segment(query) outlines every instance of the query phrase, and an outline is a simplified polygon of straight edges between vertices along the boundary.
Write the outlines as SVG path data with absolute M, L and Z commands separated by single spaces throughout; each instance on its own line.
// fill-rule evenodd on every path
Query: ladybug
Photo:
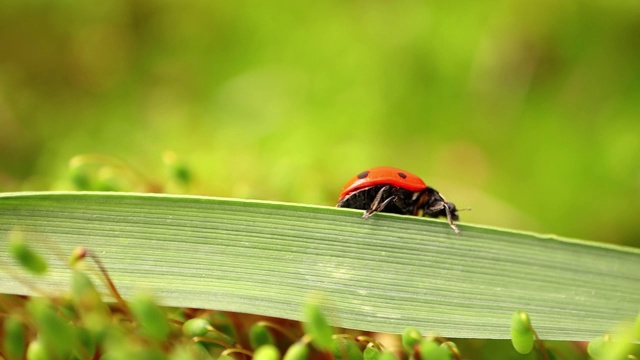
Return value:
M 453 222 L 459 219 L 455 205 L 448 201 L 434 189 L 428 186 L 417 176 L 403 170 L 391 167 L 376 167 L 361 172 L 347 182 L 341 191 L 337 207 L 350 208 L 365 210 L 363 218 L 367 218 L 377 212 L 382 212 L 406 215 L 437 217 L 446 217 L 449 224 L 455 232 L 459 234 L 459 230 Z

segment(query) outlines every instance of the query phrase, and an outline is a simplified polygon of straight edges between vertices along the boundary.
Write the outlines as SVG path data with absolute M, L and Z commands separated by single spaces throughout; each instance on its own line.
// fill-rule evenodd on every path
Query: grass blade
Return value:
M 83 246 L 98 254 L 124 297 L 130 300 L 137 290 L 149 290 L 163 305 L 204 308 L 300 319 L 303 305 L 311 294 L 323 295 L 324 305 L 332 325 L 364 330 L 399 333 L 408 326 L 450 337 L 509 339 L 511 316 L 516 309 L 527 311 L 542 339 L 588 340 L 612 329 L 619 321 L 636 319 L 640 298 L 640 249 L 465 225 L 460 226 L 462 234 L 455 234 L 445 222 L 412 217 L 378 214 L 365 221 L 359 211 L 326 207 L 189 196 L 113 193 L 42 192 L 0 194 L 0 270 L 0 293 L 33 294 L 33 290 L 17 279 L 16 275 L 49 292 L 61 292 L 68 289 L 71 274 L 65 262 L 74 247 Z M 19 227 L 28 243 L 44 252 L 50 268 L 44 277 L 27 276 L 7 253 L 8 232 Z

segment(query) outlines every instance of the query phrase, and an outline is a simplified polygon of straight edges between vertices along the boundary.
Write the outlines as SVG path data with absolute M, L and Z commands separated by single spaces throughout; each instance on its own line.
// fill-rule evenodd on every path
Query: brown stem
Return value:
M 213 343 L 221 346 L 227 349 L 233 348 L 234 347 L 230 344 L 221 340 L 205 337 L 197 336 L 199 337 L 194 337 L 191 339 L 195 342 L 202 342 Z
M 533 328 L 531 324 L 529 323 L 528 325 L 534 336 L 537 345 L 540 351 L 540 356 L 546 360 L 550 360 L 548 353 L 537 333 Z
M 114 297 L 123 310 L 131 320 L 132 319 L 132 315 L 125 300 L 121 296 L 107 272 L 106 268 L 101 262 L 98 257 L 91 252 L 87 250 L 87 257 L 89 257 L 95 262 L 103 276 L 103 280 L 105 281 L 108 288 L 110 292 Z
M 297 337 L 292 333 L 283 327 L 277 324 L 264 320 L 257 322 L 257 324 L 274 329 L 275 330 L 276 330 L 288 338 L 293 342 L 297 341 Z

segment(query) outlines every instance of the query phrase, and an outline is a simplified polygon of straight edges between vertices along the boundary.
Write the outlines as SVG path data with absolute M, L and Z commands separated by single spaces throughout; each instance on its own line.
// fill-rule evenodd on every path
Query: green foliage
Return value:
M 87 251 L 84 247 L 78 247 L 74 249 L 69 258 L 69 264 L 72 268 L 76 265 L 87 256 Z
M 336 360 L 363 360 L 363 351 L 356 342 L 352 339 L 344 337 L 339 336 L 333 338 L 330 346 L 330 350 Z
M 521 354 L 527 354 L 532 351 L 534 344 L 534 335 L 529 317 L 527 313 L 522 311 L 517 311 L 512 315 L 511 328 L 511 337 L 514 348 Z
M 587 349 L 590 356 L 595 359 L 602 359 L 603 355 L 610 351 L 611 345 L 610 347 L 611 341 L 610 336 L 606 335 L 605 336 L 599 337 L 589 342 Z
M 111 156 L 100 154 L 84 154 L 75 156 L 69 161 L 68 178 L 73 187 L 77 190 L 84 191 L 159 191 L 158 186 L 150 182 L 134 168 L 121 159 Z M 180 183 L 185 186 L 188 182 L 188 179 L 181 179 Z M 174 167 L 179 165 L 175 163 Z
M 280 360 L 280 351 L 274 345 L 266 344 L 258 347 L 253 356 L 253 359 L 258 360 Z
M 301 339 L 288 348 L 285 342 L 276 340 L 263 321 L 254 323 L 247 334 L 237 332 L 238 323 L 222 312 L 205 312 L 186 315 L 187 310 L 171 312 L 159 306 L 150 296 L 142 295 L 127 303 L 108 304 L 103 301 L 100 293 L 81 265 L 88 254 L 85 248 L 77 248 L 70 258 L 71 272 L 71 285 L 69 293 L 61 298 L 30 298 L 21 306 L 7 306 L 0 300 L 1 315 L 11 314 L 0 318 L 4 335 L 1 355 L 9 359 L 21 359 L 26 350 L 26 359 L 73 358 L 129 359 L 134 358 L 157 359 L 237 359 L 233 352 L 245 353 L 261 360 L 278 360 L 281 353 L 288 360 L 314 358 L 330 354 L 336 359 L 396 360 L 395 355 L 386 348 L 369 339 L 345 334 L 335 334 L 317 303 L 307 304 L 304 309 L 304 333 L 294 333 L 293 337 Z M 424 339 L 416 328 L 406 328 L 399 340 L 405 350 L 400 358 L 429 359 L 462 359 L 455 343 L 438 337 Z M 621 359 L 634 352 L 633 341 L 640 336 L 640 315 L 634 325 L 624 330 L 614 343 L 608 335 L 593 340 L 588 347 L 589 355 L 598 360 Z M 47 262 L 26 243 L 22 232 L 13 230 L 8 237 L 10 252 L 26 271 L 38 274 L 47 273 Z M 512 317 L 511 330 L 513 347 L 520 353 L 530 352 L 537 337 L 526 312 L 516 312 Z M 551 360 L 557 358 L 554 351 L 538 346 L 538 357 Z M 170 325 L 181 323 L 182 327 Z M 252 354 L 247 348 L 256 350 Z
M 412 324 L 431 333 L 451 321 L 457 329 L 481 328 L 508 335 L 509 325 L 504 316 L 518 295 L 539 312 L 531 315 L 542 334 L 577 336 L 590 327 L 605 328 L 598 322 L 628 306 L 633 317 L 637 317 L 636 287 L 638 250 L 466 225 L 462 234 L 454 235 L 442 222 L 388 215 L 362 222 L 357 212 L 342 209 L 185 196 L 97 193 L 22 193 L 0 195 L 0 229 L 7 244 L 21 224 L 31 224 L 18 238 L 30 239 L 26 244 L 54 250 L 39 256 L 50 265 L 44 276 L 22 277 L 27 268 L 17 264 L 9 250 L 0 253 L 0 265 L 8 269 L 0 274 L 2 291 L 21 291 L 25 284 L 35 293 L 57 295 L 44 299 L 46 307 L 29 298 L 0 297 L 0 314 L 16 315 L 25 330 L 22 349 L 32 356 L 54 353 L 63 357 L 121 359 L 134 357 L 211 359 L 248 356 L 265 345 L 275 346 L 283 357 L 294 359 L 332 357 L 344 359 L 436 358 L 471 359 L 493 354 L 515 354 L 519 336 L 530 352 L 535 334 L 527 314 L 519 312 L 512 318 L 513 343 L 454 340 L 431 336 L 425 339 L 416 328 L 403 328 L 403 336 L 378 342 L 379 335 L 352 330 L 334 331 L 317 302 L 296 307 L 294 294 L 309 294 L 304 285 L 316 290 L 329 284 L 334 291 L 323 294 L 331 306 L 331 325 L 343 325 L 343 321 L 361 321 L 365 329 L 375 321 L 383 326 L 411 319 Z M 269 284 L 288 296 L 285 308 L 307 320 L 305 324 L 282 320 L 260 320 L 241 314 L 192 308 L 166 309 L 149 297 L 133 298 L 132 284 L 161 284 L 164 302 L 173 297 L 180 305 L 196 299 L 224 306 L 223 296 L 239 294 L 233 305 L 236 309 L 250 299 L 263 299 L 260 305 L 268 312 L 283 304 L 264 289 L 264 278 L 255 274 L 271 276 Z M 614 359 L 634 352 L 630 334 L 617 346 L 595 340 L 588 350 L 599 359 Z M 546 349 L 537 343 L 529 357 L 575 359 L 586 356 L 579 348 L 565 345 L 561 352 L 556 345 Z M 19 351 L 20 340 L 12 340 L 13 346 L 2 344 L 2 356 Z M 567 306 L 568 288 L 578 292 L 583 300 Z M 1 315 L 2 329 L 15 329 Z M 291 277 L 310 270 L 314 277 Z M 189 299 L 178 296 L 190 285 Z M 485 323 L 472 316 L 489 314 Z M 496 285 L 503 289 L 501 297 L 495 297 Z M 90 250 L 99 247 L 102 261 Z M 72 339 L 59 346 L 61 337 Z M 68 262 L 62 252 L 72 253 Z M 575 317 L 579 310 L 587 317 Z M 614 291 L 585 292 L 589 289 Z M 580 278 L 588 269 L 590 277 Z M 108 281 L 110 273 L 118 282 Z M 325 348 L 318 339 L 331 345 Z
M 170 327 L 163 309 L 161 309 L 151 297 L 142 294 L 134 298 L 129 305 L 140 327 L 141 332 L 150 338 L 159 341 L 165 341 L 169 335 Z
M 48 350 L 39 339 L 34 339 L 36 340 L 31 341 L 28 347 L 26 356 L 27 360 L 47 360 L 51 359 L 51 354 Z
M 39 334 L 38 338 L 41 342 L 41 346 L 47 351 L 45 352 L 55 358 L 67 358 L 71 353 L 77 341 L 77 335 L 74 327 L 57 311 L 57 307 L 48 299 L 44 298 L 31 298 L 26 306 L 30 316 L 38 328 Z M 32 350 L 37 353 L 37 350 Z
M 413 351 L 414 347 L 421 342 L 422 336 L 420 332 L 415 328 L 409 327 L 404 330 L 402 334 L 402 343 L 406 351 Z
M 311 352 L 318 353 L 330 350 L 337 359 L 362 359 L 364 347 L 349 336 L 333 336 L 326 331 L 334 332 L 328 325 L 317 304 L 312 303 L 304 309 L 313 324 L 310 328 L 313 333 L 290 334 L 285 327 L 265 321 L 254 323 L 249 331 L 250 343 L 255 353 L 245 350 L 238 340 L 213 327 L 212 322 L 220 325 L 229 334 L 236 334 L 226 314 L 206 311 L 196 317 L 189 318 L 179 327 L 170 325 L 172 315 L 185 316 L 184 312 L 168 311 L 158 306 L 150 296 L 139 295 L 129 302 L 108 305 L 104 303 L 92 280 L 83 269 L 90 264 L 72 260 L 70 292 L 61 299 L 33 298 L 17 302 L 11 308 L 13 312 L 22 313 L 25 309 L 29 320 L 25 323 L 16 315 L 0 318 L 3 328 L 2 355 L 9 360 L 22 358 L 26 350 L 26 359 L 72 359 L 76 358 L 127 359 L 135 358 L 154 359 L 234 359 L 233 352 L 239 352 L 264 360 L 279 360 L 282 352 L 287 359 L 307 359 Z M 270 327 L 289 337 L 299 337 L 299 341 L 288 347 L 276 346 L 276 342 L 268 329 Z M 329 337 L 330 346 L 326 349 L 309 347 L 309 342 L 319 334 Z M 83 252 L 81 259 L 95 260 L 96 264 L 101 264 L 94 256 Z M 111 282 L 105 269 L 101 268 L 100 273 L 107 283 Z M 120 296 L 114 286 L 112 296 L 116 298 Z M 12 302 L 7 297 L 0 304 Z M 375 341 L 368 344 L 379 346 Z
M 638 339 L 635 335 L 635 330 L 631 324 L 627 324 L 618 328 L 614 334 L 606 334 L 603 336 L 592 340 L 588 345 L 587 349 L 589 354 L 593 359 L 598 360 L 636 359 L 640 354 L 640 346 L 638 346 Z
M 314 346 L 320 350 L 327 350 L 331 348 L 333 343 L 332 338 L 334 331 L 328 323 L 320 307 L 320 305 L 315 302 L 310 302 L 305 306 L 304 313 L 304 321 L 303 325 L 305 332 L 309 335 Z
M 97 332 L 95 328 L 91 329 L 87 327 L 77 327 L 75 335 L 76 335 L 76 341 L 77 345 L 74 349 L 74 355 L 78 358 L 82 359 L 86 359 L 93 358 L 97 350 L 98 345 L 102 339 L 102 337 L 96 335 Z M 107 325 L 105 325 L 101 330 L 107 329 Z
M 363 360 L 378 360 L 381 356 L 381 351 L 371 344 L 370 344 L 364 349 L 363 354 Z
M 191 168 L 186 164 L 184 160 L 180 158 L 174 152 L 168 151 L 163 154 L 163 160 L 167 174 L 168 182 L 167 187 L 168 187 L 167 191 L 172 192 L 185 189 L 191 184 L 193 176 Z
M 426 360 L 448 360 L 452 359 L 450 351 L 446 347 L 442 347 L 439 343 L 433 340 L 424 339 L 420 344 L 418 348 L 419 350 L 419 358 Z
M 165 360 L 167 357 L 163 350 L 153 345 L 147 345 L 142 342 L 136 341 L 132 339 L 125 339 L 120 342 L 108 344 L 103 358 L 110 360 L 144 359 L 149 360 Z
M 194 318 L 188 320 L 183 324 L 182 329 L 183 334 L 188 337 L 193 337 L 204 336 L 211 330 L 211 326 L 207 320 L 199 318 Z
M 457 346 L 457 344 L 452 341 L 445 341 L 440 344 L 440 348 L 446 349 L 447 353 L 449 353 L 451 358 L 452 357 L 458 360 L 460 357 L 460 352 Z
M 82 271 L 75 269 L 72 271 L 71 292 L 71 298 L 74 306 L 79 316 L 82 323 L 91 334 L 91 337 L 102 338 L 108 329 L 111 321 L 108 307 L 103 302 L 100 295 L 89 277 Z
M 304 309 L 308 321 L 304 332 L 287 333 L 294 328 L 293 321 L 287 326 L 264 321 L 254 323 L 248 332 L 249 341 L 244 345 L 242 338 L 232 338 L 212 325 L 230 326 L 229 317 L 223 313 L 196 310 L 178 311 L 160 308 L 151 297 L 141 294 L 128 303 L 105 304 L 92 281 L 78 263 L 73 267 L 69 294 L 61 298 L 29 298 L 25 300 L 7 297 L 0 299 L 0 309 L 9 304 L 13 315 L 0 317 L 3 331 L 2 355 L 9 360 L 21 359 L 26 352 L 25 359 L 73 359 L 96 358 L 111 360 L 137 359 L 205 360 L 224 359 L 233 360 L 238 358 L 235 353 L 246 354 L 258 360 L 279 360 L 284 353 L 283 360 L 302 360 L 327 356 L 340 360 L 398 360 L 389 348 L 369 337 L 349 334 L 333 334 L 317 303 L 311 302 Z M 423 338 L 416 328 L 406 328 L 394 349 L 400 349 L 397 345 L 403 344 L 404 351 L 397 352 L 401 359 L 445 360 L 462 359 L 457 343 L 438 337 Z M 619 359 L 633 352 L 634 326 L 630 326 L 618 336 L 620 341 L 612 342 L 608 335 L 590 342 L 588 352 L 594 359 L 603 360 Z M 535 334 L 527 313 L 519 311 L 513 315 L 511 330 L 518 334 Z M 287 337 L 300 339 L 289 345 L 275 340 L 269 328 Z M 313 340 L 328 336 L 330 343 L 329 347 L 309 346 Z M 555 353 L 541 347 L 539 353 L 542 359 L 556 359 Z M 177 324 L 176 316 L 186 318 L 181 327 L 169 325 L 171 321 Z M 237 334 L 234 324 L 225 331 L 230 334 Z M 255 352 L 244 350 L 250 346 Z M 564 353 L 563 358 L 574 358 Z M 105 271 L 101 276 L 109 276 Z
M 377 359 L 380 360 L 398 360 L 397 358 L 392 352 L 388 351 L 384 351 L 379 355 Z
M 249 333 L 249 338 L 251 346 L 254 349 L 267 345 L 271 345 L 275 343 L 273 337 L 267 328 L 263 323 L 256 323 L 251 326 Z
M 22 359 L 27 345 L 26 340 L 25 327 L 19 317 L 15 315 L 10 315 L 5 319 L 4 324 L 2 344 L 3 353 L 8 360 L 17 360 Z
M 472 222 L 601 240 L 637 244 L 639 203 L 637 181 L 637 165 L 640 161 L 639 84 L 636 2 L 632 1 L 534 1 L 469 3 L 405 1 L 381 2 L 320 2 L 310 7 L 293 0 L 280 0 L 277 7 L 245 1 L 190 0 L 187 4 L 153 0 L 120 0 L 96 7 L 84 2 L 4 1 L 0 13 L 0 49 L 0 72 L 1 107 L 0 191 L 69 189 L 71 181 L 56 181 L 69 157 L 87 150 L 113 154 L 137 165 L 144 174 L 160 174 L 166 169 L 159 155 L 170 147 L 190 164 L 193 193 L 332 205 L 344 180 L 371 165 L 396 165 L 420 175 L 457 204 L 475 208 L 462 217 Z M 140 185 L 106 181 L 101 186 L 81 172 L 72 176 L 78 189 L 136 189 Z M 174 180 L 186 177 L 180 168 L 172 170 Z M 594 202 L 594 191 L 603 196 Z
M 9 233 L 9 249 L 13 257 L 27 270 L 35 274 L 41 275 L 45 273 L 47 269 L 47 265 L 44 259 L 26 243 L 23 233 L 19 230 L 15 230 Z
M 307 360 L 309 355 L 309 350 L 306 344 L 300 341 L 298 341 L 289 347 L 284 355 L 283 360 Z

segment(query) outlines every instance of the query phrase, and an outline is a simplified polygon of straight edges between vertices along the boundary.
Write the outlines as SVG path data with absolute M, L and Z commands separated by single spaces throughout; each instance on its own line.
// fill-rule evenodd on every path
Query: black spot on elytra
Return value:
M 406 174 L 402 172 L 398 172 L 398 174 L 401 178 L 406 179 L 407 177 L 407 175 Z
M 358 174 L 357 177 L 359 179 L 363 179 L 367 177 L 369 173 L 369 170 L 365 170 L 367 171 L 364 171 Z

